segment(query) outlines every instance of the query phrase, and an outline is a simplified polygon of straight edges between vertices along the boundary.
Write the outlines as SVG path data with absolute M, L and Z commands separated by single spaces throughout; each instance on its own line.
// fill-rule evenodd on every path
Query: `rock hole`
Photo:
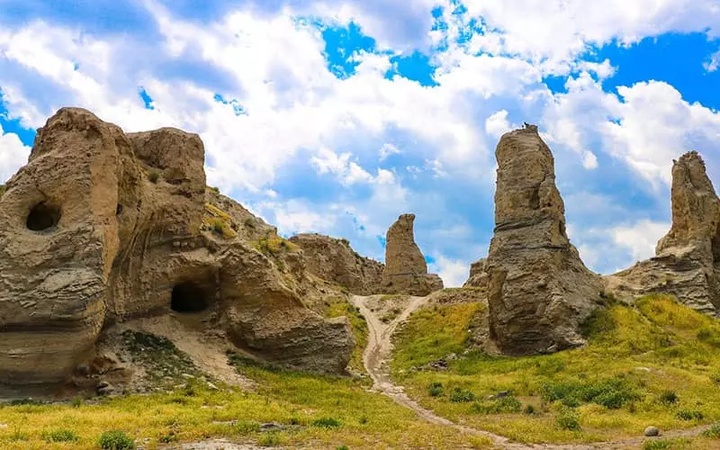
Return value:
M 211 296 L 208 289 L 194 282 L 183 282 L 174 286 L 171 297 L 171 309 L 177 312 L 184 313 L 192 313 L 201 312 L 205 310 L 209 307 Z
M 122 214 L 123 210 L 123 205 L 121 204 L 117 204 L 116 209 L 116 215 L 118 216 Z
M 60 220 L 61 216 L 60 208 L 43 202 L 41 202 L 32 208 L 27 218 L 26 225 L 29 230 L 36 231 L 45 231 L 53 228 L 57 226 Z

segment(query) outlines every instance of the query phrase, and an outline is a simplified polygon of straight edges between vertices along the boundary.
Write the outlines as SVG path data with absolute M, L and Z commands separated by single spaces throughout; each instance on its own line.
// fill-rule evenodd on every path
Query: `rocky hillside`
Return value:
M 346 369 L 353 343 L 347 318 L 326 320 L 306 306 L 310 299 L 324 296 L 305 269 L 305 262 L 297 247 L 278 236 L 274 227 L 268 226 L 232 200 L 206 189 L 203 144 L 197 135 L 170 128 L 130 134 L 82 109 L 63 108 L 39 130 L 27 165 L 9 180 L 0 201 L 0 379 L 11 384 L 61 382 L 94 356 L 96 340 L 111 325 L 142 317 L 178 315 L 196 318 L 197 326 L 222 333 L 236 347 L 264 359 L 292 368 L 338 373 Z

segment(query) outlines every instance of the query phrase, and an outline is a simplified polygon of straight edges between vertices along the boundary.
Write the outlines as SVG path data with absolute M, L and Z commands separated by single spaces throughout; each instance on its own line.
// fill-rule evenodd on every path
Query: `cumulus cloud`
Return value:
M 0 125 L 0 184 L 5 182 L 16 172 L 17 168 L 25 164 L 31 149 L 23 144 L 17 134 L 4 132 Z
M 153 28 L 153 39 L 93 31 L 50 19 L 21 21 L 0 27 L 0 88 L 7 113 L 28 128 L 38 127 L 61 105 L 83 106 L 130 131 L 173 125 L 200 134 L 206 146 L 208 181 L 250 206 L 286 234 L 309 230 L 350 237 L 360 251 L 377 257 L 383 253 L 378 239 L 400 213 L 413 211 L 419 215 L 417 234 L 438 258 L 436 268 L 451 286 L 465 281 L 468 263 L 485 253 L 492 228 L 492 190 L 495 164 L 491 152 L 500 136 L 524 121 L 537 123 L 555 153 L 559 179 L 575 224 L 581 254 L 602 270 L 646 253 L 650 245 L 632 232 L 634 226 L 590 225 L 601 220 L 626 224 L 628 215 L 641 208 L 621 196 L 575 195 L 584 189 L 613 189 L 599 184 L 583 187 L 587 181 L 632 173 L 623 188 L 666 195 L 672 159 L 690 148 L 701 151 L 711 167 L 717 161 L 720 115 L 699 103 L 688 103 L 671 84 L 653 81 L 637 83 L 607 93 L 601 84 L 618 70 L 611 61 L 585 61 L 587 50 L 616 41 L 623 46 L 670 31 L 699 31 L 717 37 L 720 21 L 714 0 L 642 0 L 631 5 L 615 0 L 598 5 L 579 0 L 524 0 L 465 2 L 466 13 L 450 0 L 372 1 L 225 2 L 223 7 L 214 0 L 200 23 L 169 2 L 138 2 Z M 377 41 L 378 52 L 355 52 L 355 74 L 340 80 L 330 71 L 322 32 L 307 16 L 339 26 L 352 21 Z M 402 76 L 387 77 L 393 57 L 431 49 L 435 86 L 426 86 Z M 28 151 L 14 135 L 0 134 L 0 169 L 10 174 L 23 163 Z M 543 82 L 546 74 L 567 75 L 566 92 L 552 93 Z M 434 27 L 431 9 L 442 5 L 444 26 Z M 470 33 L 471 19 L 482 16 L 483 33 Z M 147 109 L 137 90 L 142 86 L 154 108 Z M 297 188 L 309 181 L 319 184 L 314 193 Z M 648 230 L 661 222 L 656 215 L 645 219 Z M 708 61 L 707 70 L 717 70 L 717 54 Z M 580 209 L 590 199 L 596 200 L 594 209 Z M 630 223 L 643 224 L 636 212 Z M 301 162 L 308 170 L 294 170 Z
M 648 220 L 639 221 L 641 222 L 626 226 L 619 226 L 610 230 L 611 235 L 615 244 L 630 250 L 632 257 L 635 261 L 646 259 L 654 255 L 657 242 L 670 228 L 670 224 L 662 222 L 655 222 Z

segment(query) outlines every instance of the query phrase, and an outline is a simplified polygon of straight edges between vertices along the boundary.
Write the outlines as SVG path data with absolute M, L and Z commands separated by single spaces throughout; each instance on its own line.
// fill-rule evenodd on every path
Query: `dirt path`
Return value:
M 353 296 L 351 300 L 365 318 L 368 325 L 369 336 L 368 345 L 364 353 L 364 365 L 373 382 L 373 389 L 393 399 L 396 403 L 413 411 L 429 422 L 439 425 L 452 427 L 463 433 L 490 438 L 496 446 L 504 449 L 517 450 L 535 449 L 540 450 L 581 450 L 604 449 L 612 450 L 641 448 L 645 438 L 641 437 L 602 443 L 557 445 L 547 444 L 537 444 L 531 445 L 512 442 L 507 438 L 496 434 L 455 423 L 434 413 L 418 404 L 405 393 L 403 387 L 394 384 L 391 378 L 388 364 L 391 358 L 392 348 L 391 338 L 398 326 L 414 312 L 423 306 L 428 299 L 427 297 L 412 297 L 406 307 L 392 320 L 385 324 L 380 318 L 380 315 L 369 307 L 368 302 L 374 297 Z M 689 437 L 697 436 L 710 426 L 702 426 L 686 430 L 664 432 L 662 438 Z

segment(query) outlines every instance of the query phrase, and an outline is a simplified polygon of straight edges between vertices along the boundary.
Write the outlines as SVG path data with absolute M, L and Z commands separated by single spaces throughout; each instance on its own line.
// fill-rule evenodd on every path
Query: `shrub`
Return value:
M 459 388 L 455 388 L 452 392 L 450 396 L 450 401 L 456 403 L 465 403 L 474 401 L 476 397 L 472 392 Z
M 316 420 L 312 422 L 312 425 L 316 427 L 331 429 L 332 428 L 338 428 L 342 425 L 339 421 L 333 418 L 326 417 L 322 418 Z
M 343 445 L 336 447 L 336 450 L 349 450 L 349 447 L 346 445 Z
M 681 410 L 675 415 L 678 419 L 686 421 L 699 420 L 703 420 L 704 416 L 702 412 L 695 410 Z
M 58 430 L 54 430 L 49 432 L 43 433 L 43 437 L 45 441 L 49 443 L 58 442 L 74 442 L 80 440 L 76 433 L 70 430 L 64 429 L 60 429 Z
M 442 396 L 444 391 L 442 383 L 438 382 L 431 382 L 427 389 L 430 396 L 435 397 Z
M 281 441 L 279 433 L 275 432 L 270 432 L 261 436 L 259 440 L 259 445 L 265 447 L 272 447 L 280 445 Z
M 716 439 L 720 439 L 720 422 L 717 422 L 714 424 L 709 428 L 703 432 L 703 436 Z
M 671 405 L 676 404 L 679 400 L 678 396 L 677 395 L 674 391 L 669 391 L 669 390 L 661 393 L 658 399 L 659 402 L 665 405 Z
M 523 410 L 523 413 L 527 415 L 532 415 L 536 413 L 535 407 L 533 405 L 529 404 L 528 405 L 527 404 Z
M 560 429 L 574 431 L 580 430 L 581 426 L 580 425 L 579 417 L 577 413 L 574 409 L 568 408 L 562 408 L 558 413 L 556 417 L 556 423 Z
M 0 196 L 1 198 L 4 194 L 6 190 L 6 186 L 4 184 L 0 184 Z
M 488 403 L 486 402 L 477 402 L 472 406 L 473 411 L 484 414 L 516 413 L 521 412 L 522 404 L 518 399 L 511 395 L 496 399 Z
M 671 445 L 670 441 L 664 440 L 646 440 L 643 445 L 643 450 L 661 450 L 670 449 Z
M 156 184 L 159 180 L 160 176 L 159 172 L 152 170 L 154 171 L 149 172 L 148 177 L 149 181 L 154 184 Z
M 576 407 L 584 403 L 595 403 L 610 409 L 618 409 L 628 403 L 640 398 L 635 389 L 627 380 L 620 378 L 611 378 L 594 382 L 586 381 L 575 381 L 551 383 L 544 384 L 541 389 L 541 397 L 548 402 L 559 401 L 564 405 L 570 407 Z
M 116 430 L 114 431 L 109 431 L 102 434 L 99 440 L 99 446 L 104 450 L 130 450 L 134 449 L 134 440 L 125 434 L 123 431 Z

